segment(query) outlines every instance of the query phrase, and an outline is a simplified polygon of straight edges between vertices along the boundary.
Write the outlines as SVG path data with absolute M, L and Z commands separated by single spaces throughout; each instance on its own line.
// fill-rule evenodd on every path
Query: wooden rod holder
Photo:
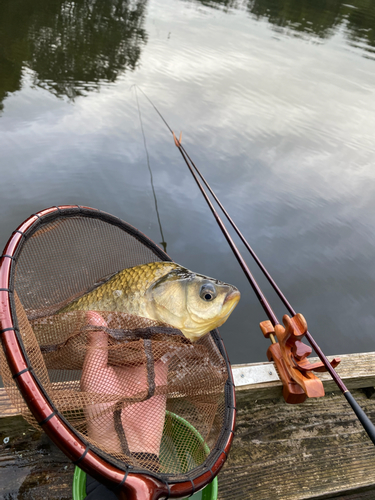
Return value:
M 286 402 L 292 404 L 303 403 L 307 397 L 321 397 L 325 394 L 323 385 L 320 379 L 313 374 L 312 371 L 322 372 L 327 370 L 322 362 L 310 363 L 307 358 L 311 354 L 312 349 L 301 341 L 307 331 L 307 324 L 305 319 L 300 313 L 291 318 L 285 314 L 283 318 L 284 327 L 279 324 L 274 327 L 270 321 L 264 321 L 259 324 L 265 338 L 272 338 L 273 334 L 279 342 L 271 344 L 267 351 L 267 356 L 269 360 L 274 362 L 280 378 L 283 384 L 283 396 Z M 334 358 L 330 363 L 335 368 L 340 362 L 340 358 Z

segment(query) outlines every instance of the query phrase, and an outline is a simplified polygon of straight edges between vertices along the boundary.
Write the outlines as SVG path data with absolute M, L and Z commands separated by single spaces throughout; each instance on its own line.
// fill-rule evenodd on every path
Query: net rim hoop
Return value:
M 32 371 L 18 334 L 18 329 L 12 318 L 12 310 L 15 314 L 13 298 L 13 267 L 23 246 L 23 242 L 37 230 L 42 221 L 56 218 L 56 214 L 67 216 L 84 216 L 102 219 L 126 230 L 141 242 L 146 240 L 156 255 L 165 261 L 171 261 L 170 257 L 145 235 L 129 224 L 105 212 L 89 207 L 74 205 L 60 205 L 45 209 L 32 215 L 17 227 L 9 239 L 0 258 L 0 337 L 9 367 L 18 387 L 30 410 L 45 432 L 67 457 L 74 462 L 79 461 L 79 467 L 87 473 L 96 477 L 109 487 L 115 488 L 121 485 L 121 491 L 125 493 L 128 500 L 155 499 L 162 497 L 181 498 L 201 489 L 216 476 L 224 464 L 233 439 L 235 420 L 235 408 L 231 412 L 226 430 L 230 431 L 214 464 L 207 471 L 196 478 L 181 482 L 163 482 L 149 474 L 131 472 L 130 467 L 126 472 L 109 464 L 93 450 L 88 448 L 86 443 L 72 432 L 65 420 L 52 405 Z M 232 400 L 235 401 L 235 395 L 232 371 L 228 362 L 229 389 L 232 393 Z M 228 361 L 224 345 L 221 343 Z

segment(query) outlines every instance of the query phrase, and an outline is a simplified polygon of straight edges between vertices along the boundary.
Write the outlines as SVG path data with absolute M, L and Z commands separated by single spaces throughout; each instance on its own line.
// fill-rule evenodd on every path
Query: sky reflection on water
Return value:
M 99 40 L 89 36 L 94 27 L 82 14 L 88 6 L 101 13 L 102 2 L 77 2 L 80 18 L 64 18 L 69 2 L 53 2 L 50 15 L 42 15 L 44 2 L 37 3 L 33 15 L 24 20 L 29 29 L 10 36 L 1 23 L 0 34 L 9 49 L 3 59 L 15 63 L 21 51 L 20 84 L 10 69 L 0 81 L 4 105 L 0 116 L 1 220 L 0 243 L 3 247 L 12 230 L 31 213 L 51 205 L 68 203 L 92 206 L 116 215 L 140 229 L 156 242 L 161 242 L 133 86 L 138 84 L 155 103 L 176 132 L 183 131 L 183 143 L 296 310 L 303 313 L 316 340 L 330 354 L 375 350 L 373 305 L 375 297 L 374 245 L 375 109 L 375 65 L 373 50 L 374 9 L 363 1 L 355 8 L 336 2 L 332 11 L 308 8 L 309 3 L 261 1 L 245 3 L 151 0 L 132 3 L 126 15 L 115 10 L 123 3 L 117 2 L 97 20 L 113 16 L 114 35 L 95 24 Z M 139 97 L 161 221 L 169 255 L 177 262 L 194 270 L 237 285 L 242 293 L 241 302 L 226 325 L 220 328 L 232 362 L 264 361 L 267 344 L 262 337 L 257 323 L 266 319 L 163 124 L 144 98 Z M 82 36 L 86 59 L 76 60 L 73 40 Z M 49 59 L 49 55 L 59 50 L 48 45 L 52 40 L 70 48 Z M 55 71 L 61 56 L 66 56 L 64 71 Z M 264 289 L 275 305 L 273 294 L 265 284 Z M 276 304 L 275 310 L 281 318 L 284 308 Z M 48 33 L 39 52 L 41 33 Z M 64 45 L 62 34 L 74 37 Z M 106 36 L 111 41 L 107 54 Z M 24 40 L 32 33 L 32 43 Z M 81 70 L 85 63 L 90 71 Z

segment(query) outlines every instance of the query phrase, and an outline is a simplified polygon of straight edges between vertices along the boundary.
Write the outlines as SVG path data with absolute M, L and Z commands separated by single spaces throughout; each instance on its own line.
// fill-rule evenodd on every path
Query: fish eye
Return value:
M 216 290 L 214 286 L 210 284 L 206 284 L 202 286 L 200 290 L 200 296 L 203 300 L 208 301 L 209 301 L 213 300 L 216 296 L 217 295 Z

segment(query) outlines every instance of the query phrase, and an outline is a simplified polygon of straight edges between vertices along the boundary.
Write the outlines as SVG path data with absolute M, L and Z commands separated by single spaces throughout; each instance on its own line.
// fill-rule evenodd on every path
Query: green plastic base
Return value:
M 77 466 L 76 465 L 73 480 L 73 500 L 81 500 L 85 499 L 86 495 L 86 473 L 83 471 Z
M 86 473 L 81 470 L 77 465 L 75 469 L 73 481 L 73 500 L 84 500 L 86 497 Z M 194 494 L 193 496 L 189 497 L 192 500 L 217 500 L 218 492 L 218 481 L 216 476 L 213 481 L 206 485 L 204 489 Z
M 204 440 L 198 431 L 187 421 L 181 417 L 171 412 L 167 411 L 167 415 L 171 418 L 172 426 L 169 430 L 174 445 L 168 444 L 168 452 L 172 452 L 179 460 L 183 471 L 188 465 L 187 452 L 181 453 L 183 446 L 180 445 L 186 440 L 187 435 L 192 436 L 196 439 L 196 443 L 204 443 Z M 84 500 L 86 496 L 86 473 L 76 466 L 73 481 L 73 500 Z M 216 477 L 200 491 L 189 497 L 194 500 L 217 500 L 218 492 L 218 481 Z M 201 452 L 192 449 L 190 459 L 197 463 L 201 463 L 210 452 L 207 444 L 204 444 L 204 450 L 202 451 L 202 447 L 198 447 Z M 162 449 L 164 445 L 162 439 Z

